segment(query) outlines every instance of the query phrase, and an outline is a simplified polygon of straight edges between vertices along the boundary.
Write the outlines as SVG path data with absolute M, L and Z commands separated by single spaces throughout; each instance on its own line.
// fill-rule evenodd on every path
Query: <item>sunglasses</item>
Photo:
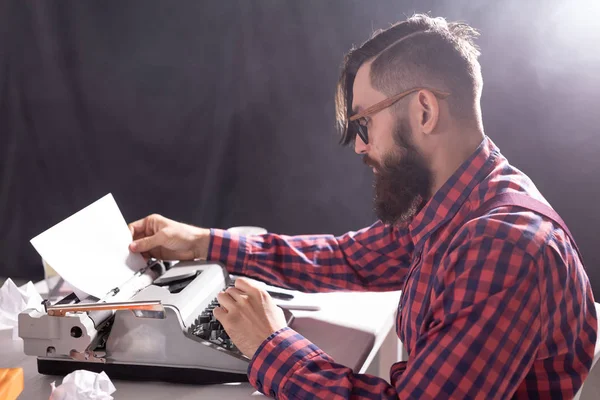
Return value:
M 348 122 L 348 128 L 351 129 L 354 135 L 358 135 L 365 145 L 369 143 L 367 125 L 368 121 L 366 117 L 370 116 L 384 109 L 389 107 L 401 99 L 412 93 L 422 90 L 428 90 L 438 97 L 443 98 L 441 99 L 448 97 L 451 93 L 422 87 L 417 87 L 397 94 L 373 105 L 361 112 L 350 116 Z

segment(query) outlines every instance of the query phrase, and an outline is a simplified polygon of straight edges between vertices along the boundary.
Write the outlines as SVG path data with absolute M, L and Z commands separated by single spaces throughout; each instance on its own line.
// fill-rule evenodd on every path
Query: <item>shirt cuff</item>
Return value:
M 325 354 L 321 349 L 289 327 L 285 327 L 280 330 L 270 335 L 260 346 L 252 358 L 248 367 L 248 374 L 249 382 L 258 390 L 264 394 L 269 396 L 276 397 L 285 386 L 286 383 L 295 370 L 302 366 L 303 362 L 321 354 Z
M 223 263 L 229 272 L 235 274 L 245 275 L 245 267 L 247 258 L 249 253 L 248 246 L 245 236 L 234 233 L 226 230 L 211 228 L 210 231 L 209 245 L 207 255 L 207 261 L 215 261 Z

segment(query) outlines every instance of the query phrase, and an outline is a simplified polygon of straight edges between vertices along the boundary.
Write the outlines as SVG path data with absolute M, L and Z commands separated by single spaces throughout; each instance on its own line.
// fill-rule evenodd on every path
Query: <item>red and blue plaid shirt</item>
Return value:
M 343 290 L 370 291 L 403 290 L 398 310 L 397 333 L 409 353 L 408 361 L 393 364 L 389 382 L 371 375 L 354 373 L 351 368 L 341 365 L 312 343 L 289 327 L 274 333 L 262 343 L 249 364 L 248 374 L 251 384 L 263 393 L 282 399 L 335 398 L 417 398 L 422 399 L 457 398 L 570 398 L 578 391 L 591 368 L 597 333 L 597 319 L 590 283 L 572 243 L 562 229 L 546 217 L 522 208 L 500 207 L 477 217 L 470 215 L 489 199 L 500 193 L 519 192 L 546 202 L 528 177 L 508 163 L 487 136 L 474 154 L 466 160 L 407 226 L 391 227 L 378 222 L 369 227 L 337 237 L 330 235 L 290 236 L 271 234 L 247 237 L 216 229 L 212 230 L 209 259 L 223 262 L 231 272 L 254 277 L 270 284 L 308 292 Z

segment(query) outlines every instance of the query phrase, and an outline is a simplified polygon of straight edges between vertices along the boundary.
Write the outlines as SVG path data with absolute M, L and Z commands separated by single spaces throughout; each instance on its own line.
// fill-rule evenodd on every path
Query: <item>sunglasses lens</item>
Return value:
M 358 135 L 362 141 L 366 144 L 368 144 L 368 139 L 367 128 L 359 123 L 358 121 L 351 121 L 349 125 L 349 129 L 351 129 L 351 134 L 354 135 Z
M 366 144 L 368 144 L 368 138 L 367 129 L 366 127 L 359 124 L 357 124 L 358 132 L 358 134 L 363 142 Z

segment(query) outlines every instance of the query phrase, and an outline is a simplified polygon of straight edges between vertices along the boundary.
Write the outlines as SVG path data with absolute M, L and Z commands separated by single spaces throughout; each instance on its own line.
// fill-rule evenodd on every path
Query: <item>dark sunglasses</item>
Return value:
M 352 133 L 359 136 L 362 141 L 366 144 L 369 143 L 366 117 L 370 116 L 392 105 L 404 97 L 412 93 L 422 90 L 428 90 L 438 97 L 445 98 L 451 93 L 418 86 L 417 88 L 410 89 L 388 98 L 369 107 L 363 111 L 349 117 L 348 126 Z

